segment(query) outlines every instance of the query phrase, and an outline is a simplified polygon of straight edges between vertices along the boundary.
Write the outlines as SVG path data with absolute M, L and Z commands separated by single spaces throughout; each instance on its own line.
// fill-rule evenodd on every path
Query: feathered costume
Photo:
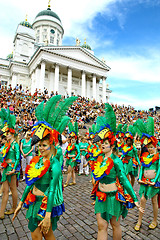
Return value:
M 80 151 L 79 144 L 75 143 L 71 144 L 72 143 L 69 143 L 64 154 L 67 159 L 66 161 L 66 165 L 68 168 L 69 164 L 72 168 L 74 167 L 79 163 L 81 162 L 80 157 Z M 69 129 L 69 133 L 70 137 L 75 139 L 76 141 L 78 138 L 78 123 L 76 122 L 75 121 L 74 126 L 70 121 L 68 125 Z M 72 160 L 77 159 L 74 161 Z
M 122 154 L 122 149 L 124 146 L 124 140 L 122 140 L 124 137 L 125 133 L 127 130 L 127 124 L 124 124 L 123 128 L 122 125 L 123 124 L 118 124 L 116 131 L 117 145 L 119 154 L 118 155 L 120 158 Z
M 112 154 L 106 159 L 104 153 L 98 157 L 96 163 L 92 167 L 93 175 L 96 181 L 96 186 L 93 190 L 96 196 L 95 213 L 101 213 L 102 218 L 109 222 L 110 219 L 114 216 L 116 216 L 117 221 L 121 214 L 124 218 L 127 214 L 127 209 L 134 208 L 134 202 L 138 201 L 133 189 L 125 174 L 122 162 L 116 155 Z M 116 134 L 116 117 L 114 112 L 112 108 L 109 104 L 106 104 L 106 111 L 104 117 L 98 117 L 96 122 L 99 129 L 94 139 L 94 142 L 101 141 L 102 143 L 107 139 L 111 146 L 115 143 L 115 139 L 114 134 Z M 99 184 L 107 185 L 115 183 L 117 187 L 117 191 L 102 192 L 99 188 Z
M 44 219 L 46 212 L 51 212 L 51 218 L 52 228 L 54 231 L 57 227 L 57 222 L 65 210 L 63 201 L 62 186 L 62 176 L 61 165 L 56 154 L 54 157 L 52 154 L 51 158 L 43 162 L 43 157 L 39 156 L 34 157 L 26 169 L 26 183 L 27 185 L 21 199 L 25 206 L 28 210 L 27 211 L 26 217 L 29 221 L 28 227 L 32 233 L 38 227 L 38 223 Z M 75 101 L 76 97 L 73 97 L 62 100 L 60 94 L 49 99 L 45 106 L 43 102 L 37 107 L 35 112 L 38 121 L 33 127 L 32 145 L 43 139 L 45 136 L 49 135 L 50 144 L 56 144 L 58 141 L 58 137 L 59 131 L 61 132 L 62 125 L 66 125 L 68 122 L 65 115 L 70 105 Z M 36 196 L 31 192 L 34 186 L 38 189 L 43 192 L 43 196 Z
M 124 167 L 126 175 L 130 174 L 129 173 L 136 177 L 138 176 L 138 165 L 140 165 L 140 161 L 139 160 L 137 151 L 136 147 L 132 144 L 131 146 L 128 146 L 127 143 L 122 147 L 122 154 L 121 159 L 124 165 Z M 134 126 L 130 125 L 127 132 L 126 132 L 124 137 L 126 141 L 130 138 L 132 141 L 136 133 L 135 130 Z
M 3 169 L 2 177 L 1 181 L 3 182 L 7 180 L 7 181 L 11 182 L 11 177 L 15 174 L 17 174 L 17 178 L 19 178 L 20 168 L 20 151 L 18 143 L 14 140 L 12 143 L 8 142 L 3 146 L 2 153 L 2 157 L 3 157 L 1 165 Z M 8 132 L 16 134 L 15 133 L 15 129 L 16 118 L 15 116 L 10 114 L 10 112 L 9 108 L 7 109 L 1 109 L 0 114 L 0 120 L 1 134 L 7 135 L 5 134 Z M 6 175 L 6 173 L 13 170 L 14 169 L 15 169 L 15 173 L 11 175 Z M 7 164 L 7 160 L 11 161 L 9 160 L 11 159 L 12 161 L 8 163 Z
M 159 153 L 153 154 L 149 154 L 148 152 L 144 152 L 141 157 L 140 162 L 141 160 L 141 167 L 139 176 L 139 180 L 143 181 L 143 183 L 140 183 L 140 188 L 139 192 L 141 198 L 144 193 L 144 196 L 146 199 L 151 198 L 157 194 L 158 193 L 160 193 L 160 162 Z M 154 136 L 154 122 L 153 118 L 149 117 L 148 118 L 146 123 L 145 123 L 140 119 L 139 118 L 136 122 L 137 126 L 141 132 L 142 134 L 141 143 L 145 146 L 146 146 L 150 143 L 152 143 L 155 148 L 156 146 L 158 141 L 157 140 Z M 155 177 L 151 179 L 144 176 L 144 173 L 148 170 L 154 170 L 155 172 Z M 154 182 L 155 184 L 156 185 L 152 186 L 148 184 L 150 182 Z

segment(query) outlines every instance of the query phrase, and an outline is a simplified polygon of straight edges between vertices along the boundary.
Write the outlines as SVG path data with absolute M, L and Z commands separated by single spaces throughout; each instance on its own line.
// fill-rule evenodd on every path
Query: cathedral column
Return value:
M 55 69 L 55 80 L 54 89 L 54 93 L 59 92 L 59 65 L 56 64 Z
M 87 98 L 90 98 L 90 82 L 91 81 L 87 80 Z
M 68 68 L 68 79 L 67 88 L 67 92 L 70 98 L 71 95 L 72 87 L 72 69 L 70 68 Z
M 13 73 L 12 76 L 12 85 L 11 83 L 12 89 L 16 87 L 17 83 L 17 74 Z
M 102 99 L 103 103 L 106 103 L 106 77 L 103 77 L 102 80 Z
M 39 85 L 40 73 L 40 69 L 38 67 L 38 65 L 35 71 L 35 91 L 36 89 L 39 90 Z
M 96 93 L 97 97 L 96 95 L 96 101 L 99 102 L 100 102 L 99 91 L 99 82 L 97 82 L 96 87 Z
M 94 73 L 92 80 L 92 89 L 93 99 L 97 100 L 96 99 L 96 76 Z
M 86 74 L 83 70 L 82 75 L 82 81 L 81 94 L 82 97 L 86 97 Z
M 41 64 L 41 68 L 40 77 L 40 88 L 41 92 L 44 92 L 44 87 L 45 73 L 45 64 L 44 60 Z
M 49 89 L 48 90 L 50 94 L 53 90 L 54 93 L 54 74 L 53 69 L 50 69 L 49 76 Z
M 35 71 L 33 71 L 31 77 L 31 94 L 33 95 L 35 91 L 35 83 L 36 85 L 35 78 Z

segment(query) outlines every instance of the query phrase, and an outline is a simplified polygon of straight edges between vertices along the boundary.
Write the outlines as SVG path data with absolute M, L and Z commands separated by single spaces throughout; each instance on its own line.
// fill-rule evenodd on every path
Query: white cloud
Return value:
M 154 107 L 158 105 L 159 107 L 160 103 L 160 97 L 157 96 L 152 98 L 153 99 L 143 100 L 139 97 L 141 96 L 137 97 L 139 96 L 132 97 L 134 96 L 127 94 L 124 95 L 124 94 L 112 92 L 110 100 L 110 103 L 114 103 L 115 104 L 128 106 L 128 105 L 132 106 L 136 109 L 139 110 L 148 110 L 150 108 Z
M 64 29 L 65 33 L 65 37 L 74 37 L 74 38 L 78 37 L 82 40 L 82 44 L 85 37 L 88 41 L 94 47 L 97 43 L 96 39 L 98 39 L 95 32 L 90 33 L 86 30 L 88 26 L 92 28 L 92 21 L 97 13 L 101 13 L 105 12 L 111 15 L 111 12 L 114 12 L 114 16 L 117 12 L 117 18 L 119 18 L 119 12 L 115 10 L 114 4 L 117 2 L 125 2 L 131 0 L 83 0 L 79 1 L 71 0 L 68 1 L 64 0 L 51 0 L 51 7 L 52 11 L 56 12 L 60 18 L 62 22 Z M 14 28 L 15 33 L 17 26 L 21 21 L 25 20 L 26 14 L 28 15 L 28 20 L 31 24 L 34 20 L 34 19 L 39 12 L 47 8 L 48 4 L 47 0 L 43 1 L 35 0 L 28 0 L 24 6 L 23 1 L 19 0 L 9 0 L 0 4 L 1 12 L 0 18 L 1 24 L 1 35 L 3 35 L 5 39 L 8 37 L 14 39 L 13 28 L 11 32 L 10 27 Z M 3 58 L 8 54 L 8 49 L 4 46 L 3 51 L 4 53 Z M 106 46 L 113 44 L 109 39 L 105 41 Z M 4 44 L 3 37 L 0 41 L 1 47 Z
M 146 47 L 146 48 L 143 53 L 139 54 L 139 55 L 135 52 L 130 52 L 130 55 L 127 53 L 129 56 L 126 56 L 126 51 L 127 50 L 122 51 L 125 52 L 122 54 L 117 52 L 113 52 L 105 55 L 106 56 L 102 56 L 105 58 L 107 64 L 111 67 L 111 72 L 110 70 L 109 76 L 112 77 L 129 81 L 129 80 L 149 83 L 150 82 L 155 82 L 159 83 L 160 81 L 160 56 L 158 53 L 160 49 L 151 49 Z

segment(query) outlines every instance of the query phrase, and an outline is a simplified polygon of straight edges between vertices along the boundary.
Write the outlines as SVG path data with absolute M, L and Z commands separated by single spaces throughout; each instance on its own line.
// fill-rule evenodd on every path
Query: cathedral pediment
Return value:
M 54 54 L 77 61 L 88 64 L 94 66 L 102 68 L 108 70 L 110 70 L 110 68 L 103 62 L 97 58 L 91 53 L 86 49 L 84 49 L 81 47 L 65 47 L 61 46 L 63 47 L 44 47 L 43 50 L 51 53 Z

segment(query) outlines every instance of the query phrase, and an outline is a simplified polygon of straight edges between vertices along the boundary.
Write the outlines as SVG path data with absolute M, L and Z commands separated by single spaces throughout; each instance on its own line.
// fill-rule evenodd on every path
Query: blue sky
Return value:
M 131 105 L 138 109 L 147 109 L 156 105 L 160 106 L 160 93 L 159 95 L 160 84 L 160 0 L 83 0 L 79 1 L 71 0 L 51 0 L 51 8 L 60 16 L 64 29 L 63 45 L 75 45 L 75 40 L 77 36 L 81 41 L 82 45 L 86 37 L 87 43 L 91 46 L 96 56 L 101 59 L 104 58 L 107 65 L 111 67 L 111 71 L 109 72 L 107 81 L 112 92 L 110 98 L 110 102 L 120 104 Z M 0 32 L 1 34 L 0 43 L 2 47 L 0 57 L 6 57 L 13 49 L 13 39 L 18 23 L 25 19 L 25 15 L 28 14 L 28 20 L 31 24 L 38 12 L 47 8 L 48 1 L 28 0 L 26 6 L 19 0 L 9 0 L 5 2 L 0 0 L 0 7 L 1 11 L 0 18 Z

